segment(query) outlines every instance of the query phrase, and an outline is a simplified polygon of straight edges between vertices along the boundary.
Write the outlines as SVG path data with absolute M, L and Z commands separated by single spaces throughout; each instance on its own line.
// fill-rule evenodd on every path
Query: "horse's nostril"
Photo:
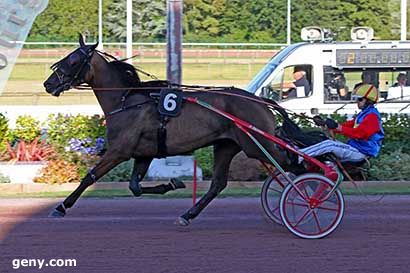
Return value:
M 43 83 L 43 85 L 46 91 L 50 91 L 52 88 L 52 84 L 50 82 L 46 81 Z

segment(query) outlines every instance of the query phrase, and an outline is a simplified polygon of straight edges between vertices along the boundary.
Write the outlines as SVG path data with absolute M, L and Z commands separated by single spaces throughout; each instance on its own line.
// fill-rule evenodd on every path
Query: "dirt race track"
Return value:
M 13 272 L 112 272 L 165 273 L 233 272 L 237 273 L 288 272 L 357 272 L 410 273 L 410 196 L 388 196 L 376 203 L 359 196 L 347 196 L 345 216 L 337 230 L 326 238 L 319 240 L 306 240 L 295 237 L 284 228 L 266 221 L 263 216 L 259 198 L 233 198 L 217 199 L 187 228 L 175 226 L 173 221 L 192 204 L 190 199 L 133 199 L 129 198 L 113 199 L 81 199 L 64 219 L 50 219 L 45 217 L 58 200 L 54 199 L 0 199 L 0 273 Z M 29 267 L 13 269 L 13 259 L 76 259 L 77 267 Z

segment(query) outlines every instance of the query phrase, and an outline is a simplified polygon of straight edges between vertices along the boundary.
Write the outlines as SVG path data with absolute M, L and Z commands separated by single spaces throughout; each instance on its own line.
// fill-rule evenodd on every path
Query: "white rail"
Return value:
M 181 44 L 184 46 L 197 46 L 218 47 L 274 47 L 279 47 L 286 46 L 286 43 L 198 43 L 186 42 Z M 78 42 L 32 42 L 14 41 L 18 44 L 31 45 L 78 45 Z M 134 42 L 133 45 L 140 46 L 166 46 L 166 42 Z M 126 42 L 104 42 L 104 45 L 113 45 L 126 46 Z

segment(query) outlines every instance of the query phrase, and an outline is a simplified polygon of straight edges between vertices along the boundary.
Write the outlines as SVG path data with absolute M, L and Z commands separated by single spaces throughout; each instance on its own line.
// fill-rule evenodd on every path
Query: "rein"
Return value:
M 97 50 L 94 50 L 99 53 L 101 53 L 100 54 L 113 59 L 114 60 L 122 62 L 124 62 L 128 60 L 132 59 L 138 56 L 139 54 L 134 55 L 130 57 L 122 59 L 119 59 L 112 55 L 106 52 L 101 51 Z M 156 76 L 149 73 L 136 66 L 134 66 L 135 70 L 140 73 L 145 75 L 146 76 L 150 77 L 150 78 L 155 80 L 159 80 Z
M 277 104 L 272 103 L 261 98 L 255 98 L 243 95 L 227 92 L 224 91 L 233 89 L 235 87 L 214 87 L 210 86 L 188 85 L 184 85 L 169 83 L 170 87 L 176 87 L 181 89 L 186 92 L 198 92 L 202 91 L 204 92 L 223 95 L 237 97 L 241 98 L 262 104 L 266 105 L 276 111 L 282 110 L 291 115 L 303 119 L 310 120 L 314 119 L 303 114 L 298 114 L 291 110 L 284 108 Z M 89 86 L 80 85 L 73 88 L 80 90 L 108 91 L 119 91 L 126 90 L 126 97 L 132 91 L 137 91 L 156 90 L 160 90 L 164 88 L 164 86 L 158 87 L 137 87 L 99 88 L 92 88 Z M 121 108 L 113 111 L 113 112 L 117 113 L 126 110 L 125 108 Z M 122 100 L 124 104 L 123 97 L 125 101 L 125 99 L 123 95 Z
M 278 111 L 282 115 L 285 113 L 304 119 L 308 120 L 312 120 L 314 119 L 303 114 L 299 114 L 294 112 L 279 105 L 271 102 L 262 98 L 256 98 L 230 92 L 226 92 L 227 90 L 231 90 L 235 87 L 216 87 L 193 85 L 186 85 L 176 84 L 168 82 L 168 87 L 175 87 L 183 90 L 187 92 L 198 92 L 200 91 L 217 94 L 237 97 L 241 98 L 262 104 L 267 105 L 272 111 Z M 154 87 L 129 87 L 97 88 L 93 88 L 89 86 L 83 85 L 71 86 L 71 87 L 80 90 L 109 91 L 121 90 L 125 90 L 126 92 L 122 97 L 122 107 L 111 112 L 108 114 L 115 114 L 126 110 L 132 107 L 136 107 L 140 105 L 140 104 L 133 105 L 129 106 L 125 106 L 125 102 L 126 98 L 131 91 L 140 90 L 160 90 L 164 88 L 164 86 Z M 94 49 L 90 55 L 90 53 L 81 51 L 83 53 L 87 56 L 80 69 L 77 73 L 74 78 L 70 83 L 70 86 L 74 80 L 78 78 L 78 76 L 82 71 L 85 64 L 89 64 L 89 60 L 94 52 L 109 59 L 110 58 L 117 61 L 125 61 L 133 58 L 137 56 L 137 54 L 129 58 L 123 59 L 120 60 L 111 54 Z M 145 75 L 155 80 L 159 79 L 155 76 L 146 72 L 140 68 L 134 67 L 136 71 Z

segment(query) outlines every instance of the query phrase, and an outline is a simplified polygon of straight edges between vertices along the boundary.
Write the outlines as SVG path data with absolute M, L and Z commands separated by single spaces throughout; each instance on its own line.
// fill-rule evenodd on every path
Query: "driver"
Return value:
M 348 143 L 332 140 L 326 140 L 300 150 L 310 156 L 315 157 L 328 153 L 333 153 L 342 162 L 359 162 L 363 160 L 367 157 L 375 157 L 379 154 L 384 136 L 380 114 L 374 105 L 378 102 L 379 92 L 375 86 L 371 84 L 361 84 L 353 93 L 352 98 L 356 100 L 358 108 L 362 111 L 353 119 L 349 120 L 342 124 L 338 124 L 335 120 L 329 118 L 324 121 L 319 115 L 313 118 L 316 125 L 321 126 L 325 126 L 329 129 L 335 132 L 343 135 L 349 138 Z

